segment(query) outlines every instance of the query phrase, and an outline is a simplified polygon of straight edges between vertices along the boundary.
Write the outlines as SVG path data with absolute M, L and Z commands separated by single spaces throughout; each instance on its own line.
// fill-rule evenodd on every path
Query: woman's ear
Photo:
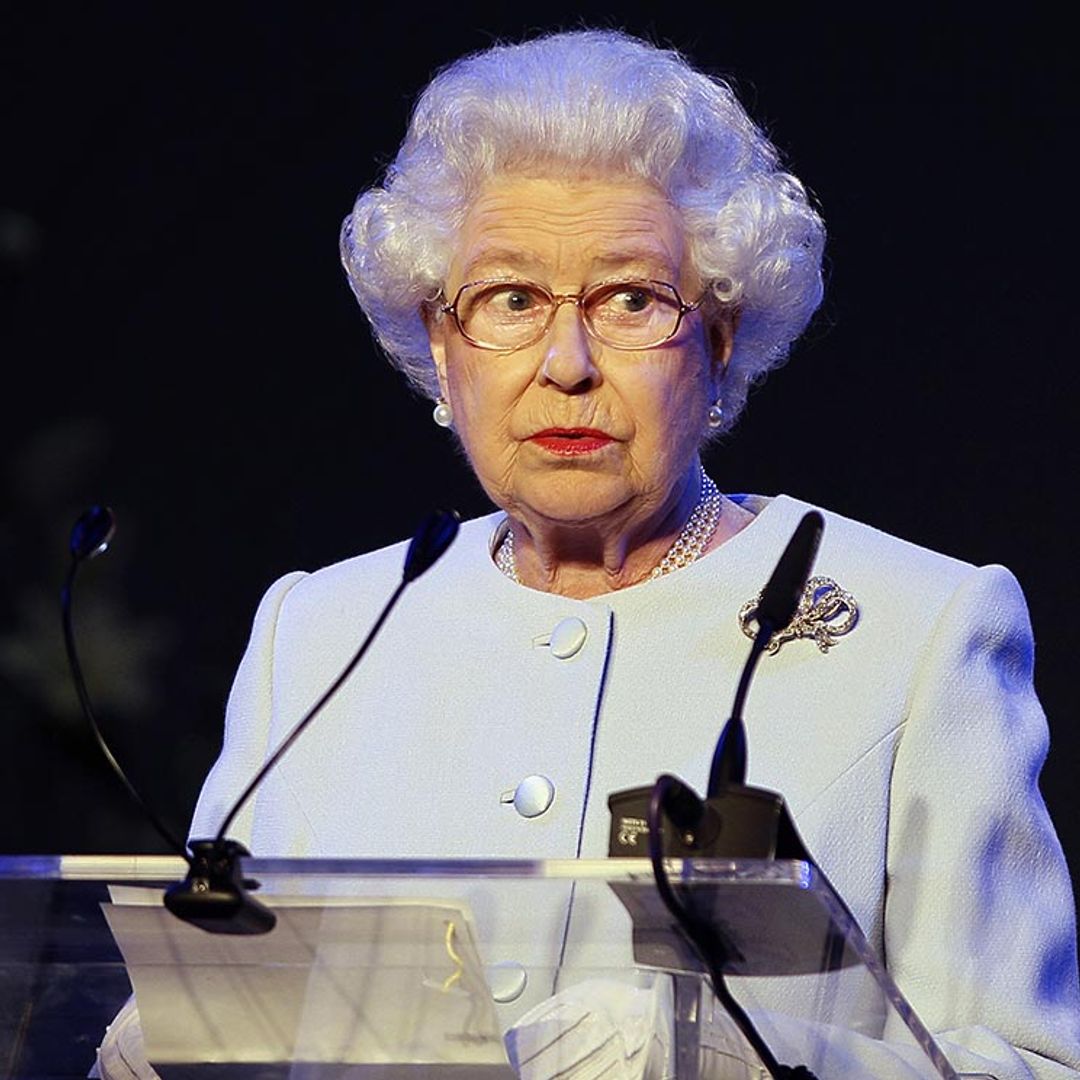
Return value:
M 737 310 L 727 309 L 715 314 L 708 322 L 708 341 L 711 357 L 713 379 L 718 384 L 722 382 L 733 352 L 739 317 Z
M 446 376 L 446 335 L 447 319 L 433 304 L 424 304 L 421 309 L 421 316 L 426 329 L 431 353 L 435 366 L 442 398 L 448 401 L 448 384 Z

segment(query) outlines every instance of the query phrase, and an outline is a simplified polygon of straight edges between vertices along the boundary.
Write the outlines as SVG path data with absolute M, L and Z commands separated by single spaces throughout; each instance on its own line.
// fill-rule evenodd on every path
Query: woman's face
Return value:
M 495 504 L 522 520 L 544 519 L 554 523 L 618 520 L 628 526 L 659 511 L 696 463 L 698 445 L 731 347 L 729 324 L 706 330 L 701 312 L 686 314 L 676 335 L 658 347 L 633 351 L 610 348 L 588 334 L 577 306 L 561 304 L 546 335 L 533 345 L 506 353 L 470 345 L 447 314 L 429 320 L 429 335 L 443 394 L 453 408 L 454 426 L 481 483 Z M 444 292 L 452 300 L 462 284 L 484 279 L 535 281 L 556 294 L 576 294 L 601 281 L 650 279 L 673 283 L 686 303 L 696 302 L 703 288 L 689 266 L 681 221 L 660 192 L 637 179 L 572 180 L 504 177 L 483 188 L 464 221 Z

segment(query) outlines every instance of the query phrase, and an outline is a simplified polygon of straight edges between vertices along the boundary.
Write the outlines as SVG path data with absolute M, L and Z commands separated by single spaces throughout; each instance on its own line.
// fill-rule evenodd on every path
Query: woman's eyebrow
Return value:
M 478 253 L 467 261 L 462 272 L 462 282 L 504 277 L 521 277 L 544 284 L 552 273 L 549 263 L 539 255 L 518 249 L 490 249 Z M 651 248 L 617 253 L 604 253 L 589 259 L 590 277 L 596 279 L 628 274 L 633 277 L 659 277 L 665 280 L 674 280 L 678 270 L 666 253 Z
M 484 248 L 472 255 L 464 265 L 463 272 L 465 280 L 473 280 L 487 273 L 499 272 L 504 269 L 516 273 L 521 272 L 543 274 L 546 264 L 539 254 L 519 247 L 493 247 Z
M 670 254 L 660 247 L 645 246 L 598 253 L 590 258 L 590 266 L 599 270 L 617 270 L 632 267 L 646 267 L 652 270 L 661 270 L 665 273 L 675 273 L 676 269 Z

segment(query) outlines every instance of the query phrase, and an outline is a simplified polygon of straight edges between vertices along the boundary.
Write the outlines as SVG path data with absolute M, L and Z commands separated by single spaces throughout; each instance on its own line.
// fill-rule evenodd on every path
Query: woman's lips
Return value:
M 613 442 L 613 438 L 603 431 L 587 428 L 550 428 L 538 432 L 531 436 L 530 441 L 552 453 L 565 456 L 585 455 L 597 452 Z

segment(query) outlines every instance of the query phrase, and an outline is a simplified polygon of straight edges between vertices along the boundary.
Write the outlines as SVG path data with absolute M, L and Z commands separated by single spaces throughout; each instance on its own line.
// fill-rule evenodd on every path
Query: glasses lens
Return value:
M 680 319 L 680 300 L 673 288 L 661 282 L 635 281 L 599 285 L 587 292 L 582 301 L 586 321 L 597 338 L 617 347 L 641 348 L 662 342 L 674 334 Z
M 458 319 L 465 335 L 478 344 L 510 349 L 527 344 L 541 335 L 547 324 L 552 304 L 552 297 L 536 285 L 518 282 L 480 282 L 465 286 L 459 294 L 456 307 Z

